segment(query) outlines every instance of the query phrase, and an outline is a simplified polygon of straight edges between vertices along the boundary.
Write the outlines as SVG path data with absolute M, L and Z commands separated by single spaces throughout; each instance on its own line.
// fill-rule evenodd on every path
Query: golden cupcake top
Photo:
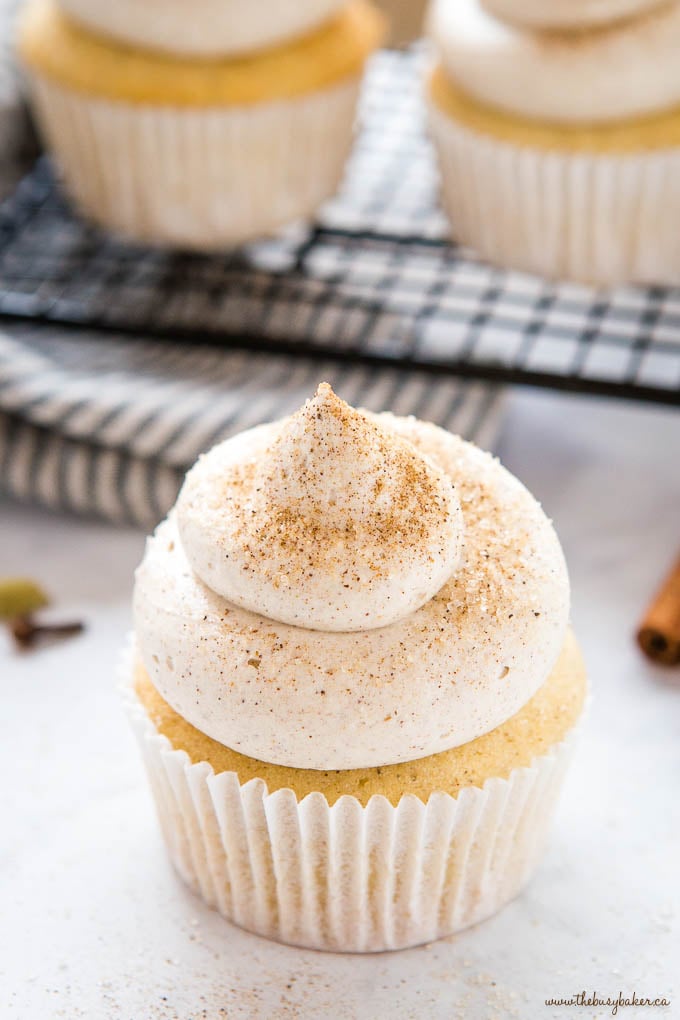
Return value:
M 384 17 L 366 0 L 353 0 L 338 14 L 313 32 L 256 54 L 220 59 L 183 58 L 134 48 L 83 29 L 61 12 L 56 0 L 30 0 L 20 19 L 18 42 L 20 57 L 29 67 L 64 86 L 89 95 L 130 102 L 195 107 L 248 104 L 298 97 L 359 74 L 368 55 L 380 45 L 385 31 Z
M 435 107 L 457 123 L 474 131 L 513 145 L 548 151 L 621 154 L 670 149 L 680 146 L 680 106 L 672 110 L 649 116 L 602 124 L 588 123 L 573 125 L 531 119 L 498 110 L 473 98 L 447 76 L 443 67 L 438 65 L 430 77 L 428 88 L 429 96 Z
M 134 46 L 181 56 L 210 57 L 230 56 L 261 51 L 312 31 L 334 15 L 344 6 L 346 0 L 257 0 L 253 2 L 232 0 L 163 0 L 162 7 L 144 0 L 59 0 L 60 7 L 79 24 L 92 31 Z
M 613 24 L 643 14 L 668 2 L 668 0 L 548 0 L 482 0 L 483 6 L 492 14 L 510 24 L 520 25 L 536 29 L 566 29 L 579 31 L 590 26 Z
M 587 692 L 585 666 L 573 633 L 568 630 L 562 651 L 549 677 L 532 698 L 513 716 L 491 731 L 463 745 L 417 760 L 380 767 L 333 770 L 300 769 L 268 764 L 233 750 L 203 734 L 172 709 L 153 686 L 141 662 L 135 664 L 134 689 L 158 732 L 167 737 L 173 747 L 186 752 L 193 763 L 207 762 L 216 773 L 235 772 L 241 785 L 255 779 L 264 782 L 270 794 L 282 789 L 292 789 L 299 801 L 316 792 L 322 793 L 331 806 L 342 796 L 352 796 L 365 806 L 373 796 L 385 796 L 396 808 L 404 795 L 415 795 L 426 804 L 434 791 L 457 797 L 467 786 L 482 788 L 489 779 L 507 779 L 515 769 L 530 767 L 537 757 L 550 753 L 575 725 L 582 714 Z
M 604 124 L 656 114 L 680 106 L 680 3 L 669 3 L 635 18 L 573 32 L 532 31 L 506 23 L 487 13 L 481 0 L 433 0 L 428 20 L 429 31 L 448 77 L 474 99 L 495 109 L 524 118 L 567 125 Z

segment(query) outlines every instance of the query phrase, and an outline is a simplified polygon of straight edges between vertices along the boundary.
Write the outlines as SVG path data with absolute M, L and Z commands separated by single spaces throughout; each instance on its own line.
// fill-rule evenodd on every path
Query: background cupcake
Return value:
M 187 6 L 184 0 L 165 0 L 161 3 L 140 3 L 136 0 L 116 0 L 115 4 L 103 0 L 59 0 L 60 7 L 76 21 L 92 31 L 133 46 L 177 55 L 219 58 L 254 52 L 279 45 L 312 31 L 341 11 L 347 0 L 259 0 L 254 4 L 245 4 L 240 0 L 200 0 L 192 5 L 192 17 L 187 17 Z
M 520 891 L 539 859 L 586 695 L 582 660 L 568 625 L 568 582 L 561 550 L 551 525 L 529 493 L 491 457 L 436 427 L 410 419 L 356 413 L 325 387 L 292 418 L 242 433 L 206 454 L 188 475 L 175 510 L 150 539 L 135 581 L 135 658 L 126 664 L 125 684 L 171 858 L 185 882 L 232 921 L 268 937 L 321 949 L 376 951 L 413 945 L 457 931 L 490 915 Z
M 182 40 L 182 16 L 177 4 L 157 39 L 166 52 L 147 48 L 154 27 L 141 13 L 127 19 L 112 5 L 76 3 L 78 22 L 53 0 L 31 0 L 20 27 L 19 50 L 28 72 L 40 128 L 60 167 L 67 190 L 90 219 L 140 240 L 202 249 L 232 245 L 263 235 L 286 223 L 309 215 L 336 190 L 350 145 L 363 64 L 382 38 L 382 17 L 363 0 L 341 5 L 326 3 L 280 8 L 269 20 L 260 6 L 261 22 L 247 19 L 248 31 L 227 44 L 229 20 L 220 20 L 214 30 L 202 5 L 182 8 L 186 31 Z M 209 39 L 221 50 L 208 55 Z M 80 25 L 86 11 L 88 28 Z
M 668 2 L 668 0 L 551 0 L 547 3 L 542 0 L 482 0 L 483 5 L 488 11 L 507 23 L 529 26 L 540 29 L 580 29 L 585 26 L 604 25 L 638 15 Z
M 428 83 L 429 120 L 441 171 L 443 201 L 457 238 L 498 264 L 546 275 L 603 284 L 629 281 L 675 283 L 680 279 L 680 244 L 675 226 L 680 212 L 680 68 L 676 59 L 680 40 L 680 5 L 672 3 L 594 28 L 580 25 L 572 31 L 521 28 L 495 19 L 478 0 L 435 0 L 428 20 L 440 61 Z M 520 2 L 517 6 L 519 21 L 528 6 Z M 583 5 L 571 5 L 575 16 Z

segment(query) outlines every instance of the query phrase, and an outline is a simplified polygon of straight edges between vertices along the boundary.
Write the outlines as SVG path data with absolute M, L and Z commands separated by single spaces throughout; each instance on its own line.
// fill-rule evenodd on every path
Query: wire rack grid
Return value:
M 423 369 L 428 371 L 680 405 L 680 289 L 628 287 L 602 292 L 574 284 L 556 283 L 491 267 L 448 239 L 448 229 L 437 203 L 437 184 L 433 156 L 426 138 L 419 82 L 424 54 L 418 50 L 405 53 L 383 52 L 373 59 L 362 98 L 361 128 L 341 191 L 323 209 L 312 228 L 293 228 L 274 238 L 231 253 L 204 255 L 141 248 L 92 228 L 77 217 L 63 198 L 47 160 L 42 159 L 0 207 L 0 321 L 23 320 L 214 343 L 275 352 Z

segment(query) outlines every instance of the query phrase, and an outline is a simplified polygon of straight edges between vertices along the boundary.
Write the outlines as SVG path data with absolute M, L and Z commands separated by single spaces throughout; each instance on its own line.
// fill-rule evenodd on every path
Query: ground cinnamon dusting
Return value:
M 259 462 L 236 465 L 219 497 L 229 504 L 229 513 L 241 523 L 234 535 L 259 573 L 271 566 L 279 576 L 278 585 L 295 583 L 313 571 L 330 569 L 357 582 L 347 550 L 349 546 L 371 547 L 372 557 L 368 565 L 374 578 L 388 576 L 401 550 L 425 544 L 435 534 L 447 512 L 440 477 L 407 440 L 386 433 L 364 414 L 349 407 L 335 395 L 328 384 L 320 384 L 316 397 L 324 400 L 320 407 L 309 401 L 299 414 L 306 425 L 304 445 L 289 443 L 286 433 L 276 438 Z M 337 501 L 328 498 L 329 483 L 347 450 L 356 450 L 361 462 Z M 386 509 L 377 502 L 384 493 Z M 328 418 L 336 424 L 329 434 Z M 369 476 L 362 468 L 373 468 Z

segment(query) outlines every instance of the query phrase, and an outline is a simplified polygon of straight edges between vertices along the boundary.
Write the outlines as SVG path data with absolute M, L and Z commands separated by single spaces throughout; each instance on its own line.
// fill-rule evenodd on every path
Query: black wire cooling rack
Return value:
M 680 290 L 665 288 L 624 288 L 603 292 L 572 284 L 556 284 L 490 267 L 447 239 L 446 224 L 437 206 L 435 165 L 425 136 L 419 86 L 421 54 L 385 52 L 374 58 L 363 95 L 361 131 L 340 194 L 326 206 L 311 231 L 291 230 L 277 238 L 229 254 L 207 256 L 151 250 L 120 241 L 82 223 L 63 200 L 46 159 L 41 160 L 0 209 L 0 321 L 17 319 L 222 344 L 285 353 L 425 369 L 429 371 L 680 405 Z

